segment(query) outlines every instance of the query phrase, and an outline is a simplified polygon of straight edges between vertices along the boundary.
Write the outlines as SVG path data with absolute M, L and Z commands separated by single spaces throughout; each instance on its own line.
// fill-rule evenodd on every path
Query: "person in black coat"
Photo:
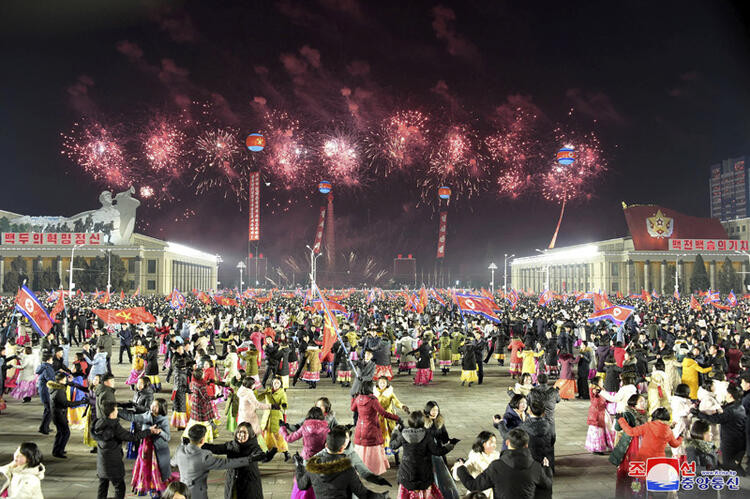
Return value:
M 147 437 L 152 434 L 157 434 L 162 431 L 155 427 L 132 433 L 121 426 L 118 421 L 118 412 L 117 405 L 112 402 L 106 402 L 103 409 L 107 415 L 96 420 L 92 434 L 97 443 L 97 474 L 99 481 L 97 499 L 107 499 L 110 481 L 114 486 L 116 499 L 122 499 L 125 495 L 125 485 L 124 481 L 125 471 L 123 459 L 122 443 L 126 441 L 135 442 Z
M 542 373 L 537 377 L 538 385 L 532 389 L 527 397 L 529 405 L 533 404 L 535 400 L 539 400 L 544 406 L 544 418 L 549 422 L 552 433 L 556 433 L 554 414 L 557 405 L 561 400 L 558 388 L 548 385 L 548 378 L 546 374 Z
M 718 460 L 715 447 L 711 438 L 710 427 L 707 422 L 700 420 L 695 420 L 690 429 L 690 438 L 685 441 L 685 450 L 686 460 L 688 463 L 695 462 L 695 475 L 700 477 L 703 471 L 718 470 Z M 692 497 L 717 498 L 717 492 L 710 488 L 704 491 L 699 490 L 698 487 L 694 487 L 692 492 L 687 493 Z
M 590 369 L 591 357 L 591 353 L 588 346 L 581 349 L 577 366 L 577 376 L 578 398 L 589 400 L 589 387 L 588 378 Z
M 423 412 L 413 410 L 408 417 L 407 428 L 400 432 L 395 432 L 391 440 L 391 448 L 395 450 L 403 447 L 403 455 L 398 473 L 398 482 L 400 486 L 409 491 L 426 491 L 437 488 L 434 479 L 432 456 L 443 456 L 455 447 L 456 440 L 451 440 L 445 445 L 438 444 L 425 427 L 425 417 Z
M 67 386 L 65 383 L 67 375 L 63 373 L 57 373 L 54 381 L 47 382 L 47 386 L 50 391 L 50 400 L 52 420 L 56 427 L 56 433 L 52 451 L 52 455 L 59 458 L 67 458 L 65 451 L 66 446 L 70 436 L 70 430 L 67 415 L 67 409 L 87 404 L 87 400 L 73 401 L 69 401 L 67 397 Z
M 148 376 L 152 377 L 152 386 L 155 392 L 159 392 L 161 388 L 161 384 L 158 378 L 159 371 L 158 356 L 158 346 L 155 341 L 151 341 L 148 346 L 148 351 L 145 357 L 146 366 L 145 367 L 144 376 Z
M 228 469 L 226 474 L 224 498 L 263 499 L 263 493 L 261 477 L 257 461 L 252 461 L 245 467 Z M 257 455 L 263 452 L 258 443 L 257 438 L 250 423 L 244 422 L 239 424 L 234 434 L 234 440 L 221 444 L 204 444 L 202 448 L 216 454 L 225 455 L 229 458 L 247 457 Z M 260 460 L 264 462 L 270 461 L 278 450 L 272 447 Z
M 743 393 L 741 387 L 734 385 L 729 385 L 726 396 L 727 403 L 722 407 L 723 412 L 710 415 L 700 412 L 695 408 L 691 409 L 691 413 L 700 419 L 715 424 L 720 424 L 720 445 L 722 457 L 722 468 L 736 471 L 741 475 L 745 475 L 741 463 L 742 459 L 745 453 L 746 437 L 746 417 L 745 410 L 742 404 Z
M 349 432 L 344 426 L 337 426 L 330 431 L 326 439 L 326 454 L 313 456 L 305 465 L 300 455 L 295 453 L 296 477 L 299 490 L 306 490 L 312 487 L 316 497 L 330 499 L 350 499 L 355 495 L 361 499 L 378 499 L 388 497 L 382 494 L 376 493 L 364 487 L 350 461 L 344 454 L 349 443 Z
M 554 447 L 556 436 L 551 430 L 549 423 L 544 417 L 545 409 L 544 405 L 540 400 L 535 400 L 530 404 L 529 409 L 531 414 L 519 427 L 526 431 L 529 436 L 529 450 L 533 458 L 540 463 L 546 458 L 554 475 Z M 547 497 L 551 497 L 551 490 L 550 493 Z
M 456 464 L 457 468 L 456 472 L 464 487 L 471 491 L 480 491 L 492 488 L 494 499 L 534 499 L 538 490 L 552 490 L 552 473 L 545 457 L 541 465 L 533 459 L 528 448 L 529 436 L 524 430 L 517 428 L 510 432 L 506 441 L 508 448 L 500 454 L 500 458 L 492 462 L 487 469 L 474 479 L 463 464 L 463 460 L 458 460 Z

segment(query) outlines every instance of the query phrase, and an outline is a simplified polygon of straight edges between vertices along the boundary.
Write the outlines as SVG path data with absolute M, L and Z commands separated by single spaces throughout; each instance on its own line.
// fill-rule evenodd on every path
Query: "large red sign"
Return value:
M 669 249 L 669 239 L 703 239 L 726 240 L 728 235 L 718 219 L 694 217 L 657 205 L 641 205 L 627 206 L 623 207 L 628 228 L 632 237 L 635 250 L 653 250 L 664 251 Z
M 35 232 L 15 233 L 7 233 L 2 233 L 2 245 L 27 246 L 51 246 L 94 245 L 102 245 L 102 233 L 39 233 Z
M 707 251 L 732 252 L 739 251 L 750 251 L 750 242 L 743 240 L 711 239 L 675 239 L 673 238 L 669 240 L 669 250 Z
M 260 192 L 260 179 L 259 172 L 251 172 L 249 178 L 249 241 L 259 241 L 260 217 L 260 201 L 259 196 Z
M 445 254 L 445 249 L 447 226 L 447 211 L 442 211 L 440 214 L 440 222 L 438 236 L 437 254 L 437 258 L 444 258 Z

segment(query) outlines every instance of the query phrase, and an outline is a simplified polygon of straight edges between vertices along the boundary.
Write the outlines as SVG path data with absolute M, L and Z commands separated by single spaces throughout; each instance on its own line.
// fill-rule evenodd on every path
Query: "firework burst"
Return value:
M 407 110 L 397 112 L 382 121 L 381 125 L 367 139 L 366 149 L 368 157 L 374 162 L 384 165 L 384 173 L 388 175 L 396 171 L 407 171 L 423 158 L 428 144 L 428 116 L 416 110 Z
M 186 135 L 175 125 L 165 120 L 161 119 L 155 122 L 152 122 L 142 139 L 142 143 L 143 153 L 152 170 L 162 173 L 176 173 L 181 165 L 181 160 L 185 154 L 184 147 L 186 140 Z
M 115 132 L 98 123 L 87 124 L 75 123 L 69 134 L 63 134 L 62 152 L 86 174 L 96 182 L 110 188 L 122 188 L 129 187 L 133 181 L 131 169 L 128 165 L 122 137 L 116 136 Z
M 286 112 L 268 112 L 265 117 L 266 127 L 264 134 L 267 144 L 262 157 L 264 168 L 268 173 L 279 180 L 285 189 L 291 189 L 305 184 L 310 172 L 310 150 L 305 144 L 305 137 L 298 120 L 291 118 Z
M 325 135 L 322 139 L 320 146 L 319 155 L 328 175 L 332 181 L 338 184 L 351 187 L 360 185 L 361 181 L 360 175 L 360 157 L 356 141 L 353 138 L 342 132 L 336 132 L 336 133 Z
M 444 185 L 450 186 L 456 199 L 463 196 L 469 198 L 478 193 L 483 179 L 482 165 L 480 156 L 476 149 L 477 138 L 475 132 L 467 126 L 462 124 L 456 124 L 448 127 L 434 147 L 430 155 L 428 172 L 425 178 L 421 183 L 423 201 L 429 202 L 436 197 L 436 191 L 439 186 Z
M 548 201 L 559 203 L 590 199 L 595 188 L 597 182 L 607 171 L 606 161 L 602 153 L 598 138 L 591 132 L 576 139 L 574 134 L 567 136 L 558 130 L 556 134 L 559 140 L 558 144 L 573 148 L 576 152 L 576 161 L 569 165 L 563 165 L 555 162 L 542 175 L 541 194 Z
M 207 130 L 196 139 L 196 150 L 198 159 L 194 181 L 198 195 L 210 190 L 218 190 L 223 191 L 225 199 L 232 192 L 239 200 L 244 199 L 244 176 L 239 165 L 235 164 L 241 151 L 238 139 L 238 132 L 230 129 Z

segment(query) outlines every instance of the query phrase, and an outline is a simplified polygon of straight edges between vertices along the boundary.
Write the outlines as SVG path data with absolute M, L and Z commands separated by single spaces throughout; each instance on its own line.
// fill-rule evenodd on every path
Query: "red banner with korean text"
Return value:
M 669 241 L 669 250 L 707 251 L 729 252 L 744 251 L 750 251 L 750 242 L 746 240 L 716 239 L 683 239 L 671 238 Z
M 249 241 L 259 241 L 260 217 L 260 179 L 259 172 L 252 172 L 249 176 Z
M 16 232 L 6 232 L 2 234 L 2 245 L 27 246 L 58 246 L 87 245 L 94 245 L 98 246 L 103 244 L 102 237 L 102 233 L 49 233 L 27 232 L 20 233 Z
M 437 258 L 444 258 L 445 254 L 445 248 L 447 228 L 447 211 L 442 211 L 440 214 L 440 222 L 438 236 L 437 254 Z
M 668 249 L 670 239 L 691 239 L 700 238 L 720 240 L 727 240 L 727 233 L 718 219 L 694 217 L 657 205 L 636 205 L 628 206 L 623 203 L 623 209 L 627 225 L 633 240 L 634 250 L 658 250 L 663 251 Z
M 319 254 L 321 250 L 321 246 L 324 232 L 326 212 L 326 207 L 321 205 L 320 209 L 319 220 L 317 226 L 313 248 L 314 253 Z

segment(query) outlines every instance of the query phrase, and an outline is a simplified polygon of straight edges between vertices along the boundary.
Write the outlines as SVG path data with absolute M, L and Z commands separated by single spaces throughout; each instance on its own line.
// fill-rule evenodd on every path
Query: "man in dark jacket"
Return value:
M 120 341 L 120 345 L 119 358 L 118 364 L 123 364 L 123 353 L 126 353 L 128 358 L 128 362 L 132 364 L 132 354 L 130 350 L 133 334 L 133 333 L 129 326 L 123 326 L 119 332 L 118 335 Z
M 44 406 L 44 410 L 41 424 L 38 431 L 43 434 L 49 434 L 49 428 L 52 416 L 50 401 L 50 393 L 47 384 L 50 381 L 54 381 L 55 376 L 55 372 L 52 366 L 52 354 L 48 352 L 42 355 L 42 362 L 37 368 L 35 372 L 38 375 L 37 380 L 37 391 Z
M 65 382 L 67 375 L 63 373 L 57 373 L 54 381 L 48 381 L 47 386 L 50 391 L 50 403 L 52 416 L 52 420 L 56 427 L 56 433 L 52 451 L 52 455 L 59 458 L 67 458 L 65 448 L 70 436 L 70 432 L 67 415 L 67 409 L 87 404 L 86 398 L 80 401 L 69 401 L 67 398 L 67 386 Z
M 529 437 L 525 431 L 519 428 L 515 428 L 509 432 L 506 442 L 508 449 L 502 452 L 499 459 L 492 462 L 487 469 L 474 479 L 460 460 L 457 463 L 457 474 L 463 485 L 470 491 L 480 491 L 492 488 L 494 499 L 533 499 L 538 489 L 552 490 L 552 472 L 545 457 L 541 465 L 533 459 L 528 449 Z
M 746 455 L 750 456 L 750 372 L 744 372 L 740 378 L 740 386 L 743 391 L 742 405 L 745 410 L 746 416 L 745 430 L 746 438 L 746 445 L 745 447 Z
M 529 436 L 529 450 L 534 460 L 540 463 L 546 458 L 553 473 L 554 473 L 554 447 L 556 436 L 551 430 L 549 423 L 544 417 L 545 406 L 540 400 L 535 400 L 529 406 L 531 414 L 520 426 Z M 551 490 L 549 496 L 551 498 Z
M 107 355 L 107 372 L 112 373 L 111 366 L 112 351 L 113 345 L 113 340 L 111 336 L 107 332 L 97 328 L 97 340 L 96 345 L 97 351 L 104 351 Z
M 555 426 L 554 413 L 556 406 L 561 400 L 558 389 L 548 385 L 548 378 L 546 374 L 542 373 L 538 375 L 538 385 L 531 390 L 528 397 L 529 407 L 534 400 L 540 400 L 544 406 L 544 418 L 549 422 L 552 433 L 556 434 Z
M 106 374 L 102 376 L 100 384 L 95 387 L 96 403 L 96 412 L 99 417 L 104 414 L 103 409 L 104 404 L 108 402 L 116 402 L 114 383 L 114 375 L 110 374 Z
M 300 490 L 306 490 L 312 487 L 316 497 L 330 499 L 349 499 L 354 495 L 361 499 L 372 499 L 385 497 L 381 494 L 373 492 L 363 486 L 349 459 L 343 455 L 349 442 L 349 435 L 345 428 L 337 426 L 328 433 L 326 441 L 327 454 L 314 456 L 304 465 L 300 456 L 295 453 L 296 475 L 297 485 Z
M 118 409 L 116 404 L 112 402 L 106 402 L 103 406 L 104 415 L 100 415 L 95 424 L 91 435 L 97 442 L 97 474 L 99 481 L 97 499 L 107 499 L 110 481 L 114 486 L 116 499 L 123 499 L 126 491 L 124 482 L 125 470 L 123 460 L 122 443 L 126 441 L 136 442 L 153 434 L 158 434 L 162 431 L 156 427 L 149 428 L 136 433 L 132 433 L 121 426 L 118 420 Z
M 720 446 L 722 458 L 722 465 L 724 469 L 734 470 L 744 476 L 744 471 L 740 463 L 745 453 L 746 437 L 746 418 L 745 409 L 742 405 L 743 392 L 739 386 L 730 385 L 727 391 L 726 398 L 727 403 L 723 407 L 723 412 L 710 415 L 700 412 L 695 408 L 691 409 L 691 413 L 701 419 L 714 424 L 720 424 Z

